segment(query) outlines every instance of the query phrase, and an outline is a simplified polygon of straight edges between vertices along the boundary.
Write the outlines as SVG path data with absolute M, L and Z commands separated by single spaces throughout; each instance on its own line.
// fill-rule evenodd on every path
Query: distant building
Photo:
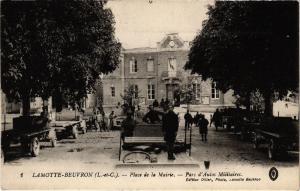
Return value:
M 124 49 L 122 50 L 121 63 L 118 69 L 111 74 L 103 76 L 102 80 L 103 96 L 103 104 L 104 108 L 115 107 L 118 103 L 122 104 L 123 100 L 121 95 L 124 95 L 124 90 L 131 85 L 137 90 L 138 94 L 136 97 L 140 103 L 147 105 L 152 104 L 155 99 L 159 101 L 167 98 L 171 101 L 176 100 L 174 101 L 180 102 L 181 97 L 178 93 L 178 91 L 182 85 L 188 85 L 192 87 L 196 98 L 193 104 L 209 106 L 215 108 L 221 106 L 233 106 L 233 101 L 232 90 L 224 94 L 218 90 L 216 82 L 209 80 L 203 81 L 200 75 L 193 75 L 188 71 L 183 68 L 187 61 L 190 46 L 188 42 L 181 39 L 176 32 L 171 34 L 168 34 L 158 43 L 156 48 L 144 48 Z

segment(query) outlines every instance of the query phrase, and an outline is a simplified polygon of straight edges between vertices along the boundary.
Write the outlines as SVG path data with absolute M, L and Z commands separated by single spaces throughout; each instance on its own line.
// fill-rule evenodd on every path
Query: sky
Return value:
M 186 41 L 192 41 L 194 38 L 201 29 L 203 20 L 207 18 L 206 11 L 207 13 L 207 6 L 214 3 L 214 0 L 108 0 L 107 7 L 111 9 L 114 15 L 116 24 L 115 25 L 115 34 L 117 39 L 121 42 L 123 47 L 127 49 L 129 48 L 148 47 L 156 47 L 156 43 L 163 39 L 166 34 L 171 33 L 178 33 L 181 38 Z M 152 3 L 148 2 L 152 1 Z

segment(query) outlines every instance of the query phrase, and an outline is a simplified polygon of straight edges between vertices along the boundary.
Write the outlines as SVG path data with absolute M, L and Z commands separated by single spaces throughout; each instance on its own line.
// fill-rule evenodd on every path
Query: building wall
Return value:
M 118 95 L 123 93 L 124 89 L 129 87 L 131 85 L 137 85 L 139 90 L 139 97 L 141 97 L 145 100 L 145 104 L 150 104 L 155 100 L 148 100 L 148 84 L 150 83 L 155 85 L 155 99 L 160 100 L 167 97 L 167 84 L 178 84 L 178 87 L 184 84 L 190 83 L 192 78 L 200 83 L 201 83 L 201 96 L 206 97 L 209 101 L 209 105 L 214 106 L 218 106 L 226 104 L 230 104 L 232 95 L 231 93 L 226 93 L 225 95 L 219 91 L 220 99 L 212 99 L 212 84 L 211 80 L 202 81 L 201 76 L 190 75 L 190 71 L 183 70 L 188 58 L 188 54 L 189 50 L 188 43 L 184 41 L 173 47 L 168 46 L 169 42 L 167 41 L 172 41 L 172 38 L 175 42 L 182 41 L 176 34 L 172 34 L 166 37 L 160 42 L 156 48 L 140 48 L 124 50 L 122 55 L 123 59 L 122 65 L 112 74 L 104 76 L 103 81 L 103 102 L 104 106 L 114 106 L 118 104 L 118 102 L 123 103 L 122 97 Z M 177 71 L 175 79 L 168 76 L 168 58 L 176 58 Z M 134 58 L 137 62 L 137 73 L 130 73 L 130 61 Z M 147 59 L 152 57 L 154 64 L 154 71 L 147 71 Z M 116 92 L 116 97 L 111 97 L 110 87 L 114 85 Z M 202 98 L 197 101 L 198 104 L 202 104 Z
M 104 75 L 101 80 L 102 82 L 101 86 L 96 87 L 98 96 L 99 97 L 101 96 L 98 94 L 103 94 L 102 100 L 103 98 L 103 106 L 106 107 L 111 107 L 123 102 L 121 95 L 124 95 L 124 58 L 123 53 L 121 53 L 119 66 L 115 71 L 108 75 Z M 111 87 L 115 87 L 115 96 L 113 97 L 112 98 Z M 102 90 L 98 89 L 102 87 Z

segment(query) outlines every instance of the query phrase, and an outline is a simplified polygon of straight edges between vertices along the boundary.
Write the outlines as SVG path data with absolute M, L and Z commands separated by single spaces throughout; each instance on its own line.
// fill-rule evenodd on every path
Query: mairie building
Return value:
M 122 94 L 123 96 L 126 90 L 130 86 L 134 88 L 138 95 L 135 95 L 135 99 L 139 105 L 148 105 L 152 104 L 154 100 L 160 101 L 167 98 L 172 102 L 182 103 L 181 97 L 183 96 L 178 93 L 181 88 L 185 86 L 192 88 L 194 95 L 194 99 L 191 103 L 201 108 L 207 108 L 210 110 L 214 110 L 219 107 L 233 106 L 234 98 L 231 91 L 226 92 L 225 94 L 218 90 L 218 84 L 212 80 L 203 81 L 200 75 L 192 74 L 190 71 L 184 70 L 184 66 L 188 60 L 188 55 L 190 47 L 189 42 L 185 41 L 179 37 L 178 33 L 172 33 L 166 35 L 157 45 L 155 48 L 146 47 L 146 48 L 123 49 L 120 59 L 121 61 L 119 68 L 112 73 L 108 75 L 103 76 L 101 80 L 101 85 L 99 83 L 98 90 L 101 86 L 103 95 L 103 108 L 113 108 L 120 104 L 123 104 Z

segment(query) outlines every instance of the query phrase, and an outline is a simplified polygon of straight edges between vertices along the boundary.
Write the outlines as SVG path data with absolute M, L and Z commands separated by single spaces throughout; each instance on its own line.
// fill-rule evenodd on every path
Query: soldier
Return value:
M 96 116 L 95 124 L 96 128 L 96 131 L 101 131 L 102 133 L 103 127 L 102 129 L 103 126 L 102 125 L 103 117 L 100 111 L 98 109 Z
M 143 121 L 148 123 L 152 123 L 153 125 L 153 123 L 160 122 L 160 119 L 158 115 L 158 112 L 155 111 L 152 106 L 149 106 L 149 112 L 143 117 Z
M 160 103 L 160 107 L 164 109 L 165 105 L 165 102 L 163 98 L 162 98 Z
M 179 120 L 177 115 L 175 114 L 173 110 L 175 108 L 172 106 L 170 106 L 168 111 L 163 117 L 162 130 L 164 134 L 164 138 L 166 142 L 167 146 L 168 154 L 168 159 L 171 160 L 175 160 L 174 151 L 174 145 L 176 138 L 179 124 Z
M 211 120 L 210 127 L 211 125 L 211 124 L 213 121 L 216 129 L 217 131 L 218 129 L 218 128 L 221 124 L 220 125 L 221 121 L 221 114 L 217 108 L 216 111 L 213 115 L 212 119 Z
M 132 117 L 132 113 L 133 112 L 129 111 L 126 113 L 127 115 L 126 119 L 124 119 L 121 125 L 122 131 L 122 132 L 121 136 L 124 141 L 125 136 L 126 137 L 130 137 L 133 136 L 133 132 L 135 128 L 136 124 L 136 123 Z
M 202 113 L 200 116 L 200 118 L 198 124 L 199 128 L 199 132 L 201 135 L 202 141 L 203 141 L 207 142 L 207 133 L 208 129 L 207 127 L 209 123 L 208 121 Z
M 191 114 L 190 115 L 189 110 L 186 111 L 188 112 L 184 115 L 185 123 L 185 130 L 188 130 L 192 124 L 193 120 L 193 118 Z
M 193 119 L 195 125 L 198 126 L 198 121 L 199 123 L 200 115 L 198 111 L 194 117 L 194 121 Z
M 114 118 L 116 118 L 115 113 L 114 115 L 114 111 L 111 111 L 110 115 L 109 116 L 109 126 L 107 130 L 107 131 L 111 131 L 109 130 L 113 129 L 114 125 Z
M 155 99 L 153 103 L 153 107 L 158 107 L 159 105 L 158 101 Z

